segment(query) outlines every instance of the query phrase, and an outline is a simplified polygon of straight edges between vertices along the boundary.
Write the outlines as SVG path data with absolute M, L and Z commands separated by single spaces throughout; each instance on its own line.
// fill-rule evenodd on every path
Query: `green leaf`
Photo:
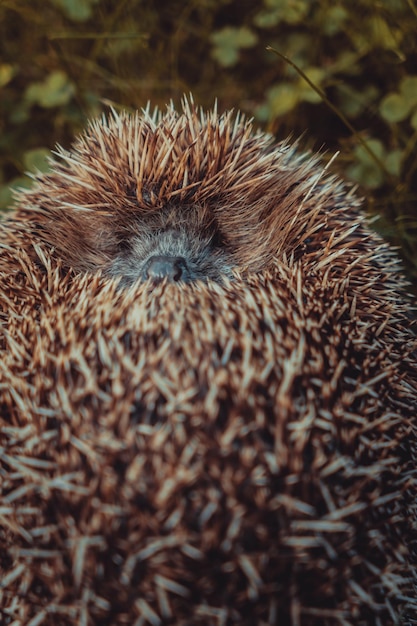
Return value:
M 366 143 L 369 149 L 375 154 L 377 158 L 383 160 L 385 155 L 385 149 L 383 143 L 379 139 L 371 138 L 366 140 Z M 376 165 L 376 167 L 380 167 L 375 163 L 375 161 L 371 154 L 367 151 L 363 145 L 358 145 L 354 150 L 354 154 L 358 160 L 367 165 L 370 164 Z
M 373 85 L 369 85 L 359 91 L 346 84 L 335 85 L 339 94 L 338 100 L 338 104 L 343 112 L 351 118 L 358 116 L 361 113 L 367 108 L 371 108 L 374 102 L 380 98 L 378 89 Z
M 392 123 L 399 122 L 405 119 L 409 116 L 411 108 L 410 104 L 400 93 L 389 93 L 382 101 L 379 108 L 382 117 L 387 121 Z
M 402 150 L 393 150 L 386 156 L 385 161 L 385 165 L 388 171 L 393 175 L 398 177 L 401 173 L 402 166 L 402 162 L 404 151 Z
M 387 21 L 379 14 L 375 12 L 370 18 L 369 22 L 371 43 L 376 47 L 387 49 L 397 50 L 401 39 L 401 31 L 395 29 L 387 24 Z
M 221 66 L 226 67 L 232 67 L 237 63 L 239 56 L 238 49 L 234 48 L 223 46 L 225 47 L 215 47 L 212 51 L 212 56 Z
M 368 166 L 363 163 L 357 163 L 347 168 L 347 176 L 354 181 L 369 189 L 375 189 L 381 186 L 384 181 L 384 174 L 375 164 L 375 167 L 368 165 Z
M 315 91 L 301 76 L 298 82 L 298 88 L 300 100 L 306 101 L 312 103 L 318 103 L 322 101 L 320 94 Z M 304 70 L 304 72 L 311 81 L 319 88 L 323 80 L 326 76 L 326 72 L 324 69 L 317 67 L 309 67 Z
M 267 103 L 263 103 L 256 107 L 255 111 L 255 115 L 256 119 L 260 122 L 266 123 L 266 122 L 270 121 L 270 108 Z
M 3 87 L 7 85 L 17 73 L 17 68 L 10 64 L 6 63 L 0 65 L 0 87 Z
M 13 204 L 14 200 L 14 196 L 13 191 L 18 189 L 25 188 L 30 188 L 33 184 L 31 179 L 26 176 L 20 176 L 22 177 L 17 177 L 7 184 L 0 187 L 0 210 L 5 210 L 11 208 Z
M 211 36 L 211 40 L 214 45 L 212 52 L 212 56 L 224 67 L 231 67 L 237 63 L 240 49 L 253 47 L 258 40 L 257 36 L 253 31 L 246 27 L 237 28 L 231 27 L 227 27 L 215 32 Z
M 65 73 L 59 70 L 53 72 L 42 82 L 36 82 L 31 84 L 27 89 L 25 95 L 26 101 L 30 104 L 37 104 L 44 108 L 49 108 L 57 106 L 61 106 L 68 103 L 75 92 L 74 86 Z
M 46 148 L 36 148 L 25 152 L 23 158 L 24 168 L 32 172 L 41 171 L 39 172 L 44 172 L 49 170 L 48 158 L 50 155 L 50 151 Z
M 211 35 L 211 39 L 215 45 L 219 46 L 239 48 L 245 48 L 252 47 L 257 41 L 257 36 L 253 31 L 246 27 L 237 28 L 231 27 L 227 27 L 215 32 Z
M 379 187 L 383 184 L 385 175 L 378 163 L 374 159 L 371 154 L 367 151 L 363 145 L 358 145 L 354 150 L 354 154 L 356 158 L 356 162 L 347 169 L 347 175 L 353 180 L 370 189 L 374 189 Z M 376 157 L 385 162 L 385 147 L 379 139 L 371 138 L 366 140 L 367 147 L 374 153 Z
M 254 17 L 254 23 L 257 27 L 262 28 L 271 28 L 277 25 L 281 20 L 282 16 L 280 11 L 278 9 L 274 10 L 270 10 L 262 11 Z
M 339 5 L 328 7 L 321 19 L 321 27 L 324 33 L 329 36 L 332 36 L 343 30 L 346 21 L 348 17 L 348 13 L 346 9 Z
M 405 100 L 411 108 L 417 105 L 417 76 L 410 75 L 403 78 L 400 84 L 400 92 Z
M 267 95 L 270 112 L 272 118 L 282 116 L 295 108 L 299 101 L 299 94 L 295 85 L 288 83 L 282 83 L 271 88 L 270 88 Z
M 85 21 L 92 16 L 93 9 L 93 5 L 98 3 L 100 0 L 52 0 L 53 4 L 60 8 L 67 16 L 74 21 L 81 22 Z
M 278 21 L 282 21 L 291 24 L 301 24 L 306 16 L 310 8 L 310 0 L 265 0 L 265 5 L 270 9 L 272 14 L 277 14 L 278 18 Z
M 343 113 L 348 115 L 348 117 L 353 118 L 357 116 L 362 112 L 363 108 L 363 104 L 361 101 L 360 94 L 355 90 L 348 85 L 337 85 L 336 88 L 339 96 L 338 101 L 338 105 L 343 112 Z
M 411 118 L 411 125 L 413 129 L 417 131 L 417 111 L 415 111 Z

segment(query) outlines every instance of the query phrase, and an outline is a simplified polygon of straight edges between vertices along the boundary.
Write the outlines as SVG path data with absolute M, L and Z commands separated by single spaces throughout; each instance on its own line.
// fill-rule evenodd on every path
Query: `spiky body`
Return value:
M 183 114 L 123 116 L 93 124 L 69 153 L 22 198 L 1 232 L 0 347 L 1 466 L 0 517 L 0 605 L 4 619 L 25 624 L 127 624 L 343 626 L 417 624 L 415 535 L 417 486 L 415 477 L 417 388 L 416 344 L 396 255 L 363 223 L 357 199 L 338 181 L 325 175 L 317 160 L 300 156 L 287 143 L 275 146 L 243 120 L 198 113 L 186 104 Z M 135 282 L 135 260 L 144 241 L 161 241 L 175 229 L 181 233 L 181 253 L 193 250 L 198 280 L 176 284 Z

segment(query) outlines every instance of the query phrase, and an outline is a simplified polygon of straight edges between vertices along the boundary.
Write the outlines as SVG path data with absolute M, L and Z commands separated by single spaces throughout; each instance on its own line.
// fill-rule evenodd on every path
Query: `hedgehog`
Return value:
M 329 172 L 319 156 L 301 152 L 296 142 L 274 140 L 239 113 L 200 110 L 189 98 L 178 112 L 171 103 L 164 112 L 148 108 L 137 114 L 115 112 L 91 123 L 69 152 L 58 147 L 48 173 L 37 174 L 32 189 L 20 193 L 0 228 L 0 623 L 33 626 L 234 626 L 388 626 L 417 624 L 416 477 L 417 345 L 412 304 L 397 253 L 370 228 L 354 189 Z

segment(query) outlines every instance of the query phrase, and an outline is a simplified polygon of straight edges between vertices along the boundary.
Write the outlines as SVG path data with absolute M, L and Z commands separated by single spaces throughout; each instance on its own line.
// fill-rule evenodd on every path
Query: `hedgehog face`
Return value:
M 165 277 L 174 283 L 210 279 L 222 282 L 223 278 L 275 271 L 294 262 L 303 262 L 307 276 L 318 270 L 340 275 L 361 255 L 367 234 L 362 229 L 363 221 L 357 212 L 359 201 L 312 156 L 299 154 L 295 146 L 283 141 L 275 145 L 268 134 L 253 131 L 251 124 L 238 114 L 233 118 L 232 113 L 203 112 L 184 100 L 182 114 L 170 106 L 166 113 L 144 111 L 135 115 L 124 113 L 92 122 L 70 151 L 59 149 L 50 173 L 38 176 L 37 183 L 31 190 L 22 193 L 14 219 L 23 223 L 30 240 L 53 249 L 63 266 L 76 272 L 100 273 L 119 280 L 124 287 L 150 278 L 157 282 Z
M 200 227 L 196 224 L 182 224 L 177 212 L 160 212 L 155 220 L 143 220 L 137 224 L 133 234 L 122 240 L 119 251 L 110 261 L 104 272 L 107 276 L 120 278 L 120 284 L 126 288 L 138 280 L 150 280 L 157 283 L 166 278 L 169 282 L 204 280 L 211 279 L 222 283 L 224 277 L 231 278 L 233 260 L 218 232 L 214 226 Z

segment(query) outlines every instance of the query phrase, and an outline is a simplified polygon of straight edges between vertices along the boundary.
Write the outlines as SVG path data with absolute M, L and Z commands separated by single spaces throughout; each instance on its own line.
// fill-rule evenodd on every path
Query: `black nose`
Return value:
M 144 267 L 144 277 L 152 279 L 156 281 L 160 281 L 166 278 L 171 282 L 187 279 L 188 271 L 187 263 L 183 257 L 162 255 L 157 255 L 149 258 Z

